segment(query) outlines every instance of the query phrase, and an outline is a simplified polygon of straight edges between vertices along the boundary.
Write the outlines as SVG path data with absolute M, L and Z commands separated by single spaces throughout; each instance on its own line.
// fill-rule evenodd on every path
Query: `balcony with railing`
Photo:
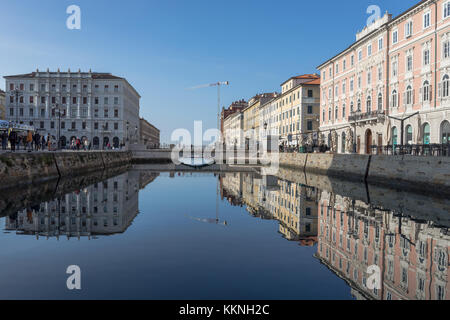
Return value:
M 350 122 L 358 122 L 372 120 L 384 119 L 386 115 L 386 111 L 382 110 L 370 110 L 372 111 L 361 112 L 355 111 L 357 112 L 351 112 L 349 119 Z

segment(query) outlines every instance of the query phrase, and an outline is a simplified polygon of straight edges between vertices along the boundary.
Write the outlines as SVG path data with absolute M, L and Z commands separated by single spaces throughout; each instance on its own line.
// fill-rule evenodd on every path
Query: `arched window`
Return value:
M 444 75 L 443 79 L 442 88 L 442 96 L 444 97 L 448 97 L 449 95 L 449 91 L 450 77 L 448 75 Z
M 350 108 L 350 109 L 351 114 L 354 110 L 354 105 L 353 101 L 351 101 Z
M 331 121 L 332 117 L 332 113 L 331 108 L 329 108 L 329 112 L 327 113 L 329 113 L 328 117 L 328 121 Z
M 338 112 L 338 106 L 336 106 L 335 109 L 335 120 L 338 120 L 339 117 Z
M 357 112 L 361 112 L 361 101 L 362 100 L 358 99 L 357 104 Z
M 346 136 L 345 132 L 343 132 L 341 138 L 341 153 L 345 153 L 346 141 Z
M 412 139 L 413 141 L 413 136 L 412 127 L 413 126 L 409 125 L 406 127 L 405 136 L 405 140 L 406 144 L 410 145 L 413 143 Z
M 371 100 L 371 96 L 368 96 L 367 99 L 366 106 L 366 110 L 367 112 L 371 111 L 371 104 L 372 106 Z
M 406 92 L 406 103 L 407 105 L 411 105 L 413 102 L 413 91 L 411 86 L 408 86 Z
M 430 101 L 430 86 L 428 81 L 426 81 L 423 83 L 422 94 L 422 101 Z
M 346 117 L 346 105 L 344 102 L 342 109 L 342 118 L 345 119 Z
M 392 93 L 391 105 L 394 109 L 394 107 L 398 107 L 398 94 L 396 90 L 393 90 Z
M 383 109 L 383 100 L 382 95 L 383 94 L 379 93 L 378 98 L 378 111 L 382 111 Z
M 427 123 L 423 125 L 423 144 L 425 145 L 429 145 L 430 143 L 430 125 Z
M 441 127 L 441 143 L 444 144 L 450 144 L 450 122 L 446 120 L 442 122 Z
M 393 146 L 396 146 L 398 143 L 398 131 L 396 127 L 393 127 L 392 130 L 392 138 Z
M 107 145 L 109 144 L 109 137 L 104 137 L 103 142 L 103 146 L 104 148 L 108 146 Z

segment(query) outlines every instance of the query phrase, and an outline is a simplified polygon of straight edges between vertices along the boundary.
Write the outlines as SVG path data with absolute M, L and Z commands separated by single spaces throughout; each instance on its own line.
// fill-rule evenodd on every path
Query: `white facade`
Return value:
M 278 136 L 279 132 L 279 123 L 278 118 L 279 110 L 278 104 L 276 98 L 261 106 L 260 111 L 260 121 L 263 139 L 265 139 L 269 136 Z
M 230 146 L 235 146 L 240 147 L 244 145 L 244 114 L 241 112 L 237 112 L 227 117 L 224 121 L 224 132 L 226 144 Z
M 51 134 L 57 139 L 59 127 L 62 146 L 68 145 L 72 138 L 87 139 L 91 144 L 93 149 L 102 149 L 108 145 L 116 148 L 138 143 L 139 139 L 139 105 L 140 95 L 125 79 L 108 73 L 80 72 L 59 72 L 41 72 L 37 71 L 29 74 L 8 76 L 4 77 L 6 81 L 6 120 L 32 125 L 43 135 Z M 11 90 L 19 89 L 20 95 L 17 102 Z M 59 120 L 57 108 L 61 109 L 61 116 Z

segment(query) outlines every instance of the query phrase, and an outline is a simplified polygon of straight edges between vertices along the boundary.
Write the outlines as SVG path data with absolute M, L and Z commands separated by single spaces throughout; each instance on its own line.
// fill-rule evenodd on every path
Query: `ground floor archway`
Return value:
M 98 149 L 99 147 L 100 140 L 99 137 L 94 137 L 93 140 L 93 147 L 94 149 Z
M 108 146 L 110 139 L 109 141 L 109 137 L 104 137 L 103 140 L 103 148 L 106 148 Z
M 442 122 L 441 127 L 441 143 L 444 144 L 450 144 L 450 122 L 446 120 Z
M 120 144 L 120 139 L 118 137 L 114 137 L 113 140 L 113 147 L 115 148 L 119 148 Z

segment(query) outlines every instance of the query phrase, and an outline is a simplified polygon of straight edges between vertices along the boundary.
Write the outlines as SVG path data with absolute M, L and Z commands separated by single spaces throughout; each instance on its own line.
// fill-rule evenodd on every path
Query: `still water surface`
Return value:
M 278 177 L 265 177 L 249 173 L 212 174 L 192 173 L 161 173 L 135 169 L 111 174 L 102 173 L 69 181 L 61 181 L 10 192 L 0 197 L 0 221 L 3 231 L 0 236 L 0 299 L 320 299 L 448 299 L 449 207 L 449 200 L 376 188 L 283 170 Z M 78 265 L 81 269 L 81 291 L 69 291 L 66 286 L 68 265 Z M 367 289 L 367 267 L 377 265 L 381 271 L 378 289 Z

